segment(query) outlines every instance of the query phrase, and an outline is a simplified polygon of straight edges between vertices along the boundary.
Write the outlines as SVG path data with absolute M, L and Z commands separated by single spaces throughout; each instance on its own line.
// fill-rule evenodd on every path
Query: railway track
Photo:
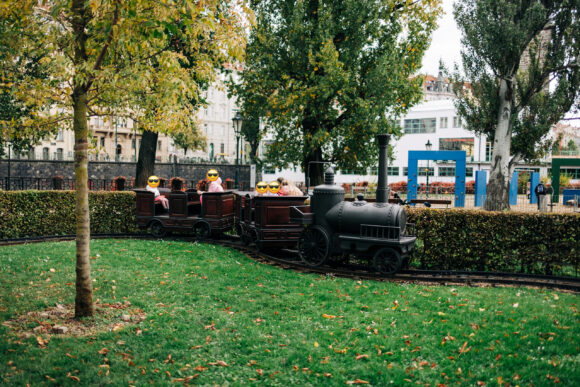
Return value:
M 296 251 L 288 250 L 278 250 L 275 255 L 267 251 L 257 251 L 252 247 L 242 245 L 236 236 L 226 236 L 221 240 L 207 240 L 203 242 L 224 246 L 235 249 L 257 261 L 287 269 L 308 273 L 333 276 L 345 278 L 406 283 L 423 283 L 449 285 L 484 286 L 513 286 L 555 289 L 580 293 L 580 277 L 536 275 L 530 274 L 514 273 L 473 272 L 442 270 L 403 270 L 392 276 L 385 277 L 374 271 L 370 271 L 368 266 L 356 265 L 324 265 L 316 267 L 312 267 L 303 263 Z M 65 241 L 75 240 L 75 235 L 65 235 L 63 236 L 54 236 L 4 240 L 0 241 L 0 246 L 30 243 Z M 148 234 L 97 234 L 90 237 L 94 239 L 120 238 L 125 239 L 154 239 Z M 195 241 L 195 238 L 182 236 L 165 238 L 186 241 Z

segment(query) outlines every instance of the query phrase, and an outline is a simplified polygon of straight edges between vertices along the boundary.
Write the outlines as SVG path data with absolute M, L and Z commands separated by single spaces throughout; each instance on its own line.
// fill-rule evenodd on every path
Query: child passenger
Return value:
M 169 202 L 167 198 L 165 196 L 161 195 L 158 189 L 159 181 L 160 181 L 158 177 L 153 175 L 148 178 L 148 184 L 146 188 L 146 190 L 154 193 L 154 198 L 155 202 L 159 202 L 162 204 L 163 208 L 167 210 L 169 207 Z
M 282 179 L 281 186 L 279 193 L 279 195 L 284 196 L 303 196 L 303 192 L 297 187 L 293 184 L 293 182 L 287 179 Z

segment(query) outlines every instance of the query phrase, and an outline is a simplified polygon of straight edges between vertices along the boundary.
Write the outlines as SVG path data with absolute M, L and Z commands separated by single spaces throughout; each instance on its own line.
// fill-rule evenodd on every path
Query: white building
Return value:
M 439 77 L 425 76 L 424 85 L 424 100 L 410 109 L 409 113 L 399 121 L 403 134 L 399 140 L 391 139 L 391 144 L 394 149 L 394 159 L 388 167 L 388 183 L 407 181 L 408 157 L 408 152 L 412 150 L 426 150 L 426 145 L 429 141 L 432 150 L 466 150 L 466 181 L 475 180 L 475 171 L 482 170 L 490 171 L 491 145 L 484 136 L 479 136 L 463 128 L 462 122 L 457 115 L 453 101 L 455 97 L 451 89 L 451 85 L 440 74 Z M 455 161 L 438 160 L 436 161 L 419 161 L 419 183 L 426 183 L 427 177 L 427 167 L 429 171 L 429 183 L 438 182 L 455 182 Z M 365 173 L 350 171 L 336 171 L 335 180 L 338 184 L 364 182 L 377 183 L 377 167 L 366 169 Z M 304 182 L 304 173 L 299 167 L 280 171 L 266 170 L 264 174 L 264 180 L 272 180 L 281 175 L 292 179 L 296 182 Z M 547 175 L 547 167 L 538 165 L 529 166 L 523 164 L 515 170 L 533 171 L 540 172 L 542 177 Z

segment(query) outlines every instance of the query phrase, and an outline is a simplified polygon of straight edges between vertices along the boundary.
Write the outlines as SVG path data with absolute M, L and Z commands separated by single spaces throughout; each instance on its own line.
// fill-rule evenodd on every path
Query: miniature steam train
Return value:
M 254 244 L 258 250 L 270 248 L 297 248 L 299 255 L 306 264 L 313 266 L 321 265 L 333 256 L 355 255 L 360 258 L 371 260 L 376 270 L 385 275 L 393 274 L 407 262 L 415 243 L 414 226 L 406 223 L 406 212 L 402 206 L 388 203 L 386 184 L 386 152 L 388 141 L 388 135 L 378 135 L 380 150 L 379 177 L 376 203 L 370 203 L 360 199 L 353 202 L 345 201 L 345 191 L 334 183 L 334 172 L 329 168 L 325 173 L 325 184 L 314 187 L 310 205 L 305 205 L 308 196 L 260 196 L 250 192 L 232 191 L 203 193 L 202 198 L 194 191 L 168 192 L 169 212 L 156 207 L 152 193 L 146 190 L 136 190 L 137 200 L 137 223 L 140 228 L 150 228 L 153 236 L 162 237 L 171 231 L 189 231 L 199 238 L 217 238 L 234 227 L 244 245 Z

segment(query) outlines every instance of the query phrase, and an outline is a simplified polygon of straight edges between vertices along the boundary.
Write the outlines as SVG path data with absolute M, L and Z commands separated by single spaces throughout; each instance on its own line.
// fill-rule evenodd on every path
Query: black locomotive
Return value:
M 330 168 L 325 174 L 325 184 L 315 187 L 310 206 L 296 206 L 291 208 L 291 221 L 306 226 L 299 237 L 298 250 L 303 261 L 312 266 L 319 266 L 332 256 L 342 256 L 346 254 L 353 254 L 360 258 L 372 259 L 376 270 L 386 275 L 395 274 L 408 259 L 416 239 L 413 225 L 406 223 L 406 212 L 402 206 L 382 202 L 368 203 L 361 198 L 354 202 L 345 201 L 344 190 L 333 183 L 334 173 Z
M 313 266 L 317 266 L 325 262 L 329 257 L 353 254 L 358 257 L 372 259 L 376 270 L 387 275 L 393 274 L 406 264 L 415 242 L 414 225 L 406 224 L 406 212 L 402 206 L 388 203 L 387 175 L 387 151 L 389 135 L 383 134 L 377 136 L 379 147 L 379 169 L 377 199 L 375 203 L 368 203 L 361 198 L 354 202 L 346 202 L 343 188 L 334 185 L 334 173 L 330 167 L 325 174 L 325 184 L 315 187 L 310 206 L 296 206 L 291 208 L 291 220 L 306 226 L 299 239 L 298 248 L 299 253 L 304 262 Z

